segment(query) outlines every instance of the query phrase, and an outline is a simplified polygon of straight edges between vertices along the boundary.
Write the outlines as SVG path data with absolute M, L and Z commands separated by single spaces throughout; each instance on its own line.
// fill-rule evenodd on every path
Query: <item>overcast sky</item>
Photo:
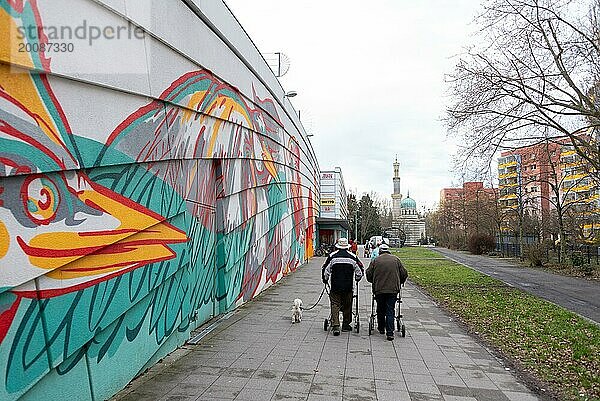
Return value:
M 341 167 L 347 190 L 360 193 L 373 191 L 387 198 L 392 192 L 393 162 L 396 154 L 400 163 L 401 191 L 405 197 L 408 191 L 419 207 L 431 207 L 438 202 L 440 189 L 461 184 L 461 180 L 450 171 L 454 146 L 441 121 L 446 104 L 444 74 L 450 73 L 458 55 L 472 39 L 470 34 L 475 28 L 471 22 L 479 8 L 480 0 L 442 0 L 420 1 L 374 0 L 369 2 L 353 0 L 338 1 L 224 0 L 262 53 L 283 52 L 291 59 L 291 66 L 287 74 L 280 79 L 284 88 L 299 92 L 292 102 L 301 115 L 302 124 L 314 135 L 311 139 L 322 170 Z

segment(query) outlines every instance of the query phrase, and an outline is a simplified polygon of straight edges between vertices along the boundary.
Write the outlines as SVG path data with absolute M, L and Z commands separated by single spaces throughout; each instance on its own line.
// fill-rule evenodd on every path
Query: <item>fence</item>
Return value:
M 569 244 L 565 246 L 565 252 L 566 260 L 576 264 L 580 264 L 584 263 L 591 264 L 600 264 L 600 247 L 595 245 L 583 244 Z M 500 253 L 505 257 L 523 257 L 520 244 L 516 243 L 496 243 L 496 252 Z M 560 263 L 561 261 L 560 250 L 558 245 L 551 245 L 544 248 L 546 260 L 550 261 L 554 260 Z M 524 244 L 526 246 L 533 243 L 529 242 Z

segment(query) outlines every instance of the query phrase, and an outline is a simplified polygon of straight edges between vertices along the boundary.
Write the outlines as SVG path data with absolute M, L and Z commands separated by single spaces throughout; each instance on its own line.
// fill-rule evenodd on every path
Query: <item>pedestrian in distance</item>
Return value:
M 330 254 L 322 267 L 322 280 L 326 285 L 331 278 L 330 290 L 331 324 L 333 335 L 340 336 L 340 324 L 339 313 L 342 312 L 343 318 L 341 331 L 352 331 L 352 327 L 350 324 L 352 320 L 352 305 L 354 281 L 359 282 L 363 275 L 363 266 L 358 257 L 349 250 L 350 246 L 347 238 L 340 238 L 336 243 L 336 250 Z
M 358 255 L 358 244 L 356 240 L 352 240 L 350 241 L 351 247 L 351 252 L 356 255 Z
M 380 334 L 386 334 L 387 340 L 394 340 L 395 304 L 401 287 L 405 282 L 408 276 L 407 272 L 399 258 L 391 254 L 388 245 L 384 243 L 379 246 L 379 256 L 372 260 L 366 272 L 366 278 L 368 282 L 372 283 L 372 290 L 377 303 L 377 327 Z
M 381 241 L 377 241 L 376 245 L 374 247 L 371 251 L 371 255 L 370 253 L 371 260 L 373 260 L 377 257 L 379 256 L 379 247 L 380 247 L 382 243 Z

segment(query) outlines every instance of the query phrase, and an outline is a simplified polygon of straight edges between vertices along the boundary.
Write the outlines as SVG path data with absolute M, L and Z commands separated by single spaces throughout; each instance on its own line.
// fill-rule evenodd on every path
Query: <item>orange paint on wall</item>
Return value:
M 7 254 L 9 246 L 10 241 L 7 229 L 6 228 L 5 224 L 0 221 L 0 259 L 4 257 Z

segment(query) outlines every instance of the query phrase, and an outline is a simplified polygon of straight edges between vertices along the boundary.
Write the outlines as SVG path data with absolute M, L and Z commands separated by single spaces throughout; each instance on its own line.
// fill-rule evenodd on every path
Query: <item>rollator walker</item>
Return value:
M 401 285 L 399 293 L 396 300 L 395 309 L 395 321 L 396 331 L 400 332 L 401 337 L 405 337 L 406 332 L 405 327 L 403 320 L 402 307 L 402 290 L 405 285 Z M 369 319 L 368 335 L 372 335 L 375 328 L 375 321 L 376 317 L 375 308 L 375 303 L 376 301 L 374 293 L 372 296 L 371 313 Z
M 359 313 L 359 283 L 357 280 L 355 283 L 355 290 L 353 294 L 354 311 L 353 312 L 353 325 L 354 323 L 353 331 L 359 333 L 360 326 Z M 323 327 L 326 332 L 331 326 L 331 312 L 329 317 L 324 319 Z M 325 284 L 328 295 L 329 293 L 329 285 Z

